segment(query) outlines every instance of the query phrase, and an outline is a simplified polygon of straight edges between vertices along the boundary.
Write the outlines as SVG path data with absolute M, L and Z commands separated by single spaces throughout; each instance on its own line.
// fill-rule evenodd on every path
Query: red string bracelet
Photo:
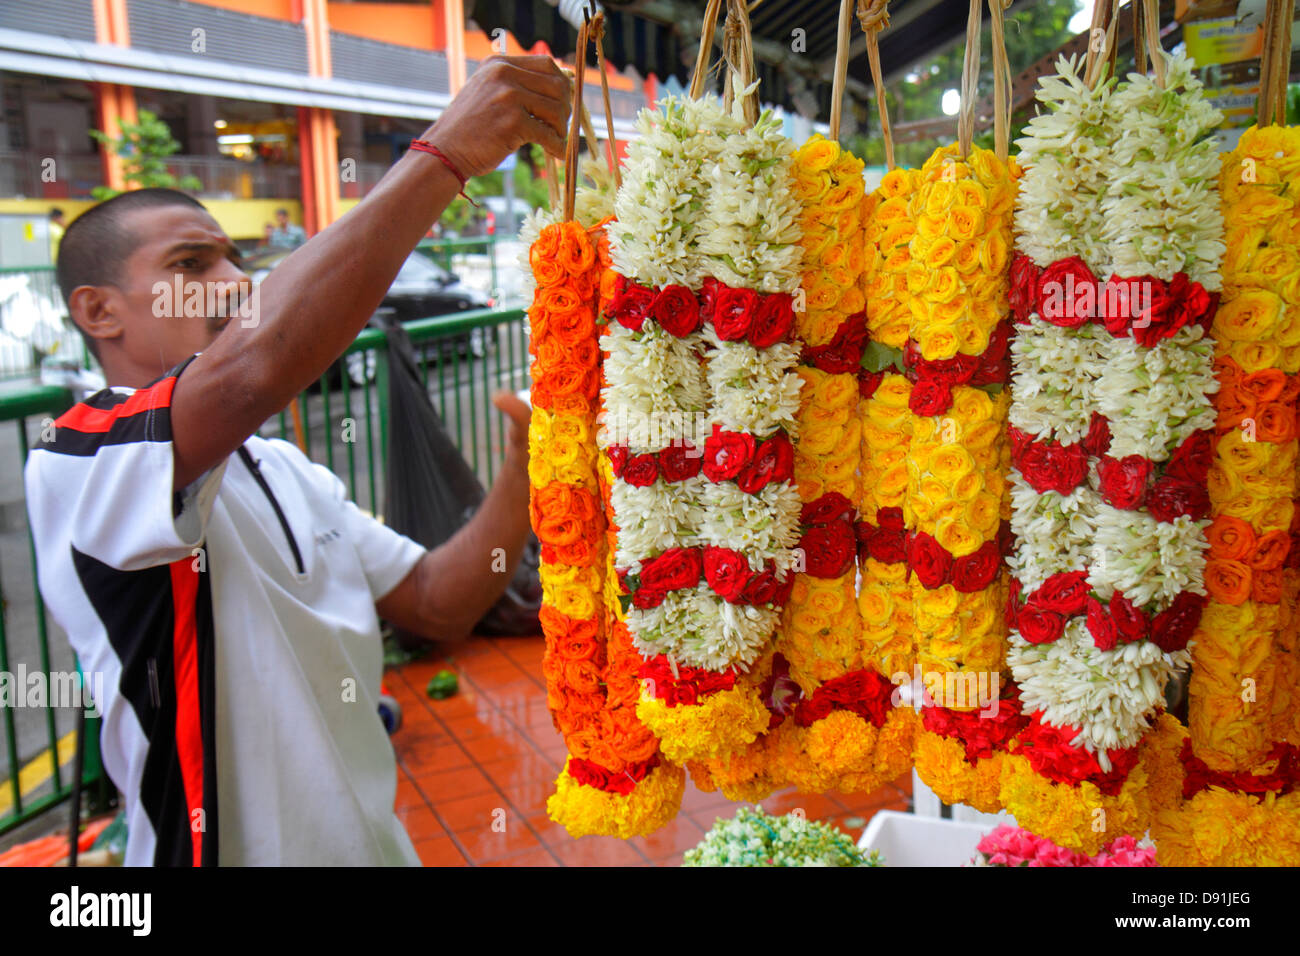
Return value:
M 462 186 L 459 195 L 463 197 L 475 207 L 480 207 L 464 190 L 468 180 L 445 154 L 430 142 L 417 139 L 411 142 L 410 149 L 428 153 L 437 157 L 456 178 Z

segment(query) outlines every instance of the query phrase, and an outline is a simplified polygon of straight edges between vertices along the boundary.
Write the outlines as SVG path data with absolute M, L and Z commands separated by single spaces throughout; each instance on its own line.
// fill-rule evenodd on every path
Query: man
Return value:
M 301 226 L 290 223 L 288 209 L 281 208 L 276 211 L 277 226 L 269 231 L 266 238 L 267 247 L 273 249 L 295 249 L 306 241 L 305 232 Z
M 569 83 L 548 57 L 495 58 L 479 69 L 425 137 L 430 152 L 413 151 L 400 160 L 362 203 L 283 261 L 260 286 L 251 318 L 220 302 L 195 318 L 162 291 L 180 281 L 227 293 L 243 276 L 235 246 L 198 202 L 171 190 L 140 190 L 98 205 L 71 224 L 64 238 L 57 272 L 72 318 L 92 344 L 111 386 L 68 411 L 30 456 L 25 478 L 42 592 L 89 674 L 104 674 L 102 760 L 127 801 L 129 864 L 344 864 L 419 863 L 394 810 L 396 760 L 375 710 L 382 667 L 378 617 L 434 638 L 460 638 L 503 591 L 527 535 L 527 406 L 503 392 L 494 401 L 512 420 L 504 468 L 474 520 L 431 553 L 366 516 L 345 498 L 342 482 L 284 442 L 262 440 L 254 432 L 327 369 L 366 324 L 411 249 L 471 176 L 487 172 L 526 141 L 558 154 L 569 110 Z M 494 549 L 505 549 L 507 572 L 492 573 Z

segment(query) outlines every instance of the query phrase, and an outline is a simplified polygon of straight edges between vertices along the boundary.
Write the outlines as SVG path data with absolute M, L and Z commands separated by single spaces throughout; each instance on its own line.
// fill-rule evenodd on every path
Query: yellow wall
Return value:
M 246 199 L 227 200 L 207 199 L 201 200 L 229 237 L 236 240 L 259 239 L 263 236 L 265 224 L 275 222 L 275 211 L 280 208 L 288 209 L 291 222 L 302 224 L 301 203 L 297 200 L 273 199 L 252 200 Z M 45 215 L 56 206 L 65 210 L 65 221 L 70 222 L 95 203 L 89 200 L 0 199 L 0 213 L 34 213 Z M 341 209 L 351 208 L 344 200 Z

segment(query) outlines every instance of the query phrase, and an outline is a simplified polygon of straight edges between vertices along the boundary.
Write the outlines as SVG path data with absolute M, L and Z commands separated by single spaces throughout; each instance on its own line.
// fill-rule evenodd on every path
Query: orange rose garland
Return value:
M 601 271 L 608 266 L 608 254 L 601 255 L 600 226 L 593 235 L 574 221 L 544 227 L 529 253 L 537 286 L 530 314 L 534 411 L 530 425 L 530 517 L 542 548 L 540 574 L 545 600 L 539 616 L 547 642 L 542 668 L 547 680 L 548 704 L 570 754 L 547 811 L 575 836 L 598 832 L 628 837 L 655 829 L 676 814 L 683 777 L 678 769 L 660 765 L 656 740 L 634 717 L 638 685 L 628 661 L 626 640 L 620 640 L 604 594 L 610 558 L 606 542 L 606 511 L 602 501 L 595 438 L 599 359 L 596 318 Z
M 1194 638 L 1187 739 L 1174 740 L 1181 789 L 1157 814 L 1151 830 L 1159 842 L 1162 865 L 1296 865 L 1300 860 L 1300 740 L 1297 733 L 1296 604 L 1299 597 L 1297 533 L 1297 399 L 1300 394 L 1300 207 L 1294 196 L 1300 181 L 1300 129 L 1267 127 L 1249 129 L 1221 165 L 1220 182 L 1227 250 L 1222 269 L 1224 293 L 1211 330 L 1216 340 L 1216 433 L 1209 479 L 1211 514 L 1205 584 L 1209 599 Z

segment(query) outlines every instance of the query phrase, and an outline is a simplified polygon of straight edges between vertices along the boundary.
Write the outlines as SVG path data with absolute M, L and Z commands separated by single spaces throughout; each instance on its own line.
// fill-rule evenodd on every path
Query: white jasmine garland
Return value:
M 1100 375 L 1093 386 L 1097 408 L 1109 420 L 1112 441 L 1107 455 L 1118 458 L 1136 454 L 1158 463 L 1168 460 L 1174 449 L 1195 431 L 1215 427 L 1215 411 L 1210 398 L 1219 388 L 1214 372 L 1214 343 L 1200 326 L 1188 326 L 1151 348 L 1141 347 L 1131 339 L 1110 339 L 1105 346 Z
M 802 503 L 796 487 L 786 482 L 771 482 L 756 494 L 748 494 L 732 483 L 706 483 L 701 494 L 703 522 L 699 529 L 699 541 L 703 544 L 732 549 L 745 555 L 752 570 L 761 571 L 771 559 L 781 573 L 793 569 L 796 563 L 795 549 L 800 539 L 799 519 Z
M 1210 520 L 1196 521 L 1183 515 L 1170 522 L 1157 521 L 1146 512 L 1120 510 L 1103 503 L 1098 508 L 1096 535 L 1092 547 L 1089 582 L 1101 600 L 1108 600 L 1117 589 L 1139 607 L 1152 606 L 1157 612 L 1170 606 L 1180 591 L 1190 591 L 1201 596 L 1206 593 L 1203 585 L 1204 553 L 1208 546 L 1205 535 Z
M 733 665 L 746 667 L 761 655 L 780 617 L 780 612 L 768 606 L 734 605 L 726 602 L 702 583 L 698 588 L 668 592 L 660 606 L 648 609 L 627 608 L 627 624 L 638 650 L 645 658 L 661 654 L 670 656 L 680 664 L 722 671 Z
M 1017 549 L 1010 558 L 1011 570 L 1021 584 L 1026 596 L 1038 589 L 1053 574 L 1084 570 L 1090 561 L 1092 540 L 1096 532 L 1100 500 L 1095 491 L 1087 486 L 1080 486 L 1066 496 L 1052 491 L 1039 494 L 1013 469 L 1010 475 L 1012 509 L 1011 528 L 1017 539 Z
M 665 482 L 661 477 L 649 486 L 637 487 L 617 479 L 610 488 L 611 501 L 619 528 L 615 567 L 639 573 L 642 561 L 655 557 L 673 547 L 697 547 L 701 543 L 698 531 L 703 521 L 702 492 L 708 482 L 699 475 L 679 482 Z
M 639 334 L 612 322 L 601 338 L 601 348 L 609 353 L 604 364 L 606 383 L 602 393 L 605 405 L 598 437 L 602 448 L 626 443 L 633 454 L 660 450 L 675 443 L 701 446 L 705 435 L 701 434 L 709 397 L 708 386 L 699 356 L 701 337 L 697 334 L 678 339 L 650 320 Z
M 761 350 L 745 342 L 720 340 L 710 326 L 703 333 L 704 341 L 713 348 L 707 353 L 708 361 L 706 373 L 711 399 L 711 410 L 714 420 L 726 430 L 751 433 L 758 441 L 766 438 L 779 429 L 784 429 L 794 439 L 802 380 L 794 370 L 800 353 L 800 347 L 793 343 L 779 343 Z
M 1009 414 L 1009 424 L 1037 439 L 1052 439 L 1066 444 L 1077 443 L 1087 436 L 1096 407 L 1091 388 L 1104 367 L 1109 335 L 1090 325 L 1068 330 L 1051 324 L 1032 314 L 1029 323 L 1019 326 L 1011 344 L 1013 370 L 1011 385 L 1012 402 Z
M 1105 750 L 1135 746 L 1149 725 L 1149 718 L 1164 701 L 1163 689 L 1168 680 L 1191 663 L 1189 650 L 1166 653 L 1150 641 L 1138 641 L 1107 651 L 1097 649 L 1082 617 L 1067 622 L 1063 636 L 1051 644 L 1033 645 L 1012 631 L 1007 658 L 1026 713 L 1041 709 L 1044 721 L 1054 726 L 1080 728 L 1080 735 L 1071 743 L 1095 753 L 1104 771 L 1111 770 Z

